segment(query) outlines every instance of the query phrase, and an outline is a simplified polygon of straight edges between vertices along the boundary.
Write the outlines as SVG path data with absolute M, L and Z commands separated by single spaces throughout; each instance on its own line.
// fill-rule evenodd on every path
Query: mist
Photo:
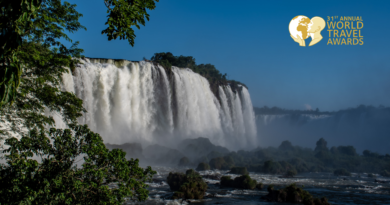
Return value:
M 262 147 L 272 146 L 277 147 L 285 140 L 289 140 L 294 145 L 311 148 L 315 148 L 317 139 L 323 138 L 327 141 L 329 147 L 342 145 L 345 146 L 349 145 L 354 146 L 360 155 L 365 149 L 383 154 L 389 153 L 390 141 L 390 108 L 381 106 L 377 107 L 361 105 L 355 108 L 346 109 L 335 112 L 312 112 L 308 114 L 296 111 L 273 113 L 265 113 L 263 109 L 256 109 L 256 121 L 259 140 Z

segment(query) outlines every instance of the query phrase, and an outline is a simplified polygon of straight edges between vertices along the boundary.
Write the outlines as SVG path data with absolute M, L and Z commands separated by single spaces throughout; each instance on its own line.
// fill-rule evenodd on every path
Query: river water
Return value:
M 248 205 L 263 204 L 267 205 L 276 204 L 285 204 L 287 203 L 268 202 L 260 197 L 267 195 L 267 185 L 272 184 L 277 189 L 284 187 L 295 182 L 299 186 L 303 185 L 305 190 L 309 191 L 314 197 L 326 197 L 331 204 L 366 204 L 381 205 L 390 204 L 390 178 L 386 178 L 376 175 L 376 178 L 368 178 L 366 173 L 352 173 L 352 177 L 337 177 L 330 173 L 309 173 L 297 175 L 295 178 L 281 178 L 277 175 L 273 175 L 254 173 L 250 173 L 250 176 L 265 185 L 263 190 L 243 190 L 228 188 L 220 188 L 218 184 L 220 180 L 216 180 L 204 178 L 208 185 L 208 189 L 204 200 L 195 200 L 187 201 L 170 199 L 173 194 L 166 181 L 169 172 L 177 172 L 175 171 L 185 172 L 185 169 L 179 169 L 164 167 L 153 167 L 159 173 L 154 177 L 154 181 L 148 185 L 150 192 L 148 200 L 139 204 L 187 204 L 191 203 L 208 205 L 211 204 L 237 204 Z M 228 171 L 218 170 L 212 171 L 203 171 L 199 172 L 202 176 L 209 175 L 229 175 L 233 178 L 239 176 L 232 174 L 225 174 Z M 374 182 L 377 180 L 383 182 Z

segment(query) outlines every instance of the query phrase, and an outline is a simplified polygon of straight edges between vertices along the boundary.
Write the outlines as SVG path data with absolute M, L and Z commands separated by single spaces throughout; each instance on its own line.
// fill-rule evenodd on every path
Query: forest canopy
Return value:
M 215 94 L 218 90 L 218 86 L 225 85 L 230 85 L 233 91 L 239 90 L 239 84 L 247 88 L 247 86 L 239 81 L 231 80 L 227 79 L 227 73 L 223 74 L 218 70 L 217 70 L 215 66 L 211 64 L 196 64 L 195 58 L 191 56 L 185 56 L 181 55 L 179 56 L 175 56 L 169 52 L 163 52 L 159 53 L 155 53 L 151 58 L 151 61 L 158 63 L 166 69 L 170 70 L 172 65 L 181 68 L 188 68 L 206 78 L 210 84 L 211 89 Z

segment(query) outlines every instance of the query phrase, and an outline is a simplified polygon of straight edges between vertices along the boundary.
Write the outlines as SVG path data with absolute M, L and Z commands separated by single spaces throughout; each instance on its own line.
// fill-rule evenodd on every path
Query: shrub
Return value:
M 232 167 L 230 172 L 229 173 L 242 175 L 246 175 L 249 174 L 246 167 Z
M 269 160 L 269 161 L 264 162 L 263 170 L 265 173 L 274 174 L 278 174 L 283 173 L 281 165 L 277 162 L 271 161 L 273 160 Z
M 221 187 L 231 187 L 241 189 L 252 189 L 256 188 L 257 183 L 256 180 L 251 179 L 249 175 L 243 175 L 239 177 L 237 177 L 233 180 L 230 176 L 223 176 L 220 183 Z
M 334 175 L 337 176 L 351 176 L 351 173 L 349 172 L 345 169 L 338 169 L 334 170 Z
M 297 175 L 297 171 L 295 169 L 291 169 L 287 171 L 285 175 L 287 177 L 295 177 L 293 176 Z
M 258 183 L 256 186 L 257 189 L 262 190 L 264 187 L 265 186 L 261 183 Z
M 172 191 L 176 191 L 175 192 L 173 196 L 174 199 L 180 198 L 189 199 L 202 199 L 204 196 L 207 189 L 207 184 L 205 183 L 200 175 L 192 169 L 186 170 L 186 174 L 180 173 L 169 173 L 167 180 L 168 183 Z
M 146 200 L 148 193 L 146 181 L 151 181 L 152 177 L 156 172 L 149 167 L 145 169 L 138 166 L 138 159 L 126 160 L 126 153 L 119 149 L 114 149 L 110 151 L 106 148 L 100 135 L 92 132 L 85 126 L 75 126 L 70 129 L 63 130 L 51 128 L 48 136 L 43 132 L 31 131 L 28 137 L 23 137 L 19 140 L 12 138 L 5 140 L 10 149 L 5 150 L 7 163 L 0 166 L 0 204 L 123 204 L 127 199 L 140 200 Z M 76 162 L 82 156 L 84 160 L 83 166 L 79 167 L 75 166 Z M 111 183 L 116 183 L 117 187 L 109 188 Z M 40 162 L 33 158 L 33 152 Z
M 210 170 L 210 165 L 207 163 L 202 162 L 201 164 L 200 162 L 196 169 L 198 171 Z
M 276 190 L 275 190 L 270 186 L 268 187 L 268 191 L 269 193 L 264 198 L 268 201 L 286 202 L 293 203 L 302 203 L 306 205 L 331 205 L 327 202 L 327 198 L 313 198 L 311 194 L 307 191 L 303 190 L 302 188 L 298 187 L 294 184 L 292 184 L 282 189 Z

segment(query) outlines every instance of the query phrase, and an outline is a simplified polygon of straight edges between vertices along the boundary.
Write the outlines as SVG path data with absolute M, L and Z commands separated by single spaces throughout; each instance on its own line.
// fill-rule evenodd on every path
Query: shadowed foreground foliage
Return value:
M 133 200 L 145 200 L 148 196 L 146 181 L 150 181 L 155 172 L 149 167 L 143 169 L 138 166 L 138 159 L 125 160 L 126 153 L 118 149 L 110 151 L 105 147 L 99 134 L 93 133 L 85 126 L 75 126 L 71 129 L 62 130 L 51 128 L 49 134 L 50 138 L 43 132 L 32 131 L 29 137 L 23 137 L 19 141 L 15 138 L 6 139 L 6 144 L 11 146 L 5 151 L 7 164 L 0 167 L 0 204 L 122 204 L 126 198 Z M 77 160 L 85 160 L 81 167 L 76 166 Z

